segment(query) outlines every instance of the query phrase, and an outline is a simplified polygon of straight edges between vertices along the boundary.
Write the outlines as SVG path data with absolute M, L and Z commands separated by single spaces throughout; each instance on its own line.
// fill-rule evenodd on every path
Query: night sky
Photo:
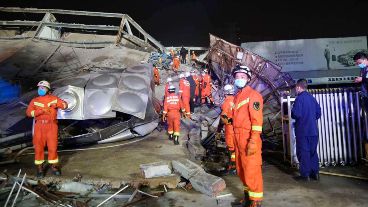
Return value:
M 77 0 L 72 1 L 52 0 L 27 0 L 17 1 L 13 0 L 7 1 L 3 0 L 0 5 L 7 6 L 62 9 L 107 12 L 125 13 L 129 15 L 136 21 L 152 36 L 166 46 L 209 46 L 209 33 L 219 36 L 228 41 L 238 44 L 249 41 L 259 41 L 332 37 L 363 36 L 368 35 L 368 1 L 359 0 L 341 1 L 309 1 L 292 1 L 292 3 L 283 3 L 284 1 L 274 1 L 270 2 L 259 0 L 252 1 L 248 0 L 237 1 L 221 0 L 204 0 L 200 1 L 188 0 L 160 0 L 154 1 L 144 0 L 105 0 L 97 2 Z M 70 16 L 55 15 L 59 21 L 89 24 L 111 24 L 119 25 L 120 22 L 116 19 L 73 16 L 72 20 Z

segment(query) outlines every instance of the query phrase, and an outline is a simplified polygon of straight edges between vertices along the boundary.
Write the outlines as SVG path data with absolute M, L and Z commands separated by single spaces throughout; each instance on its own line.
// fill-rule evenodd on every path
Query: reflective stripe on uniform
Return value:
M 165 111 L 163 111 L 163 113 L 168 113 Z
M 249 191 L 248 190 L 249 197 L 258 198 L 263 198 L 263 192 L 258 192 L 260 193 Z
M 258 131 L 262 132 L 262 126 L 252 126 L 252 130 L 254 131 Z
M 56 160 L 48 160 L 48 163 L 53 164 L 58 163 L 58 159 L 54 159 Z
M 57 99 L 54 100 L 48 103 L 49 108 L 50 107 L 52 103 L 53 104 L 57 104 Z
M 239 103 L 236 109 L 238 109 L 242 106 L 248 103 L 250 99 L 248 98 L 244 100 Z
M 32 110 L 30 114 L 31 114 L 32 117 L 35 117 L 35 110 Z
M 180 132 L 174 132 L 174 136 L 175 135 L 179 136 L 180 134 Z
M 35 106 L 44 107 L 44 104 L 39 102 L 34 102 L 34 104 Z
M 232 111 L 235 107 L 235 104 L 232 102 L 230 102 L 230 108 Z
M 43 164 L 44 160 L 35 160 L 34 164 L 35 163 L 37 165 Z
M 234 153 L 231 154 L 231 159 L 235 159 L 236 158 Z

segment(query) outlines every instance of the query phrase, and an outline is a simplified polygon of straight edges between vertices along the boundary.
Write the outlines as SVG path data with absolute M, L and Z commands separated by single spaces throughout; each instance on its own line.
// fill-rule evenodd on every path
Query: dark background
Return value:
M 28 0 L 18 1 L 12 0 L 6 1 L 2 0 L 0 6 L 6 6 L 63 9 L 123 13 L 127 14 L 140 24 L 145 31 L 166 46 L 209 46 L 209 40 L 208 33 L 212 33 L 230 42 L 238 44 L 250 41 L 284 40 L 290 39 L 336 37 L 366 36 L 368 32 L 368 1 L 359 0 L 341 1 L 294 1 L 290 2 L 280 1 L 244 0 L 240 1 L 218 0 L 204 0 L 200 1 L 188 0 L 118 0 L 88 1 L 76 0 L 72 1 L 54 0 Z M 119 20 L 107 18 L 60 15 L 55 15 L 58 21 L 91 24 L 119 25 Z M 43 15 L 17 14 L 17 19 L 41 19 Z M 1 19 L 14 18 L 3 14 Z

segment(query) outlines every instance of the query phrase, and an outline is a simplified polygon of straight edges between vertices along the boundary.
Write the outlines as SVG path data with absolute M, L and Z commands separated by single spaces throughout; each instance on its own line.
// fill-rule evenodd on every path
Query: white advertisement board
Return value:
M 249 50 L 282 66 L 284 72 L 297 71 L 322 70 L 344 69 L 357 68 L 354 63 L 353 56 L 360 51 L 367 52 L 367 40 L 366 36 L 361 36 L 359 37 L 331 38 L 310 39 L 288 40 L 274 41 L 254 42 L 242 43 L 241 47 Z

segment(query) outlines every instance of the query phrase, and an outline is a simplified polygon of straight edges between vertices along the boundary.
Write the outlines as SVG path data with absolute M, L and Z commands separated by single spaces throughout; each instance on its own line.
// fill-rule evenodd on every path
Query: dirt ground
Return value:
M 101 179 L 127 181 L 137 178 L 140 174 L 139 165 L 143 163 L 149 163 L 159 161 L 169 161 L 182 158 L 187 158 L 186 149 L 181 145 L 174 146 L 172 142 L 168 140 L 164 131 L 160 132 L 156 130 L 141 141 L 132 144 L 103 149 L 73 152 L 61 152 L 60 155 L 62 166 L 63 178 L 70 179 L 79 174 L 83 176 L 82 181 L 85 179 Z M 266 158 L 263 168 L 264 184 L 264 206 L 298 206 L 302 207 L 315 206 L 331 206 L 335 207 L 342 206 L 367 206 L 368 198 L 368 182 L 354 179 L 322 175 L 319 182 L 302 183 L 298 182 L 293 179 L 293 172 L 286 166 L 275 163 L 272 158 L 270 159 Z M 242 196 L 242 185 L 237 176 L 231 175 L 222 177 L 226 180 L 227 188 L 221 195 L 232 194 L 217 200 L 202 194 L 193 190 L 187 191 L 180 189 L 170 189 L 164 196 L 157 199 L 151 199 L 136 206 L 139 206 L 221 206 L 230 206 L 231 201 Z M 1 166 L 2 170 L 8 168 L 8 172 L 15 173 L 20 168 L 30 176 L 34 175 L 33 160 L 33 155 L 28 155 L 21 158 L 20 163 Z M 123 144 L 130 141 L 126 141 L 102 146 L 109 146 Z M 184 132 L 181 136 L 185 136 Z
M 131 140 L 108 144 L 96 145 L 91 147 L 102 147 L 103 149 L 84 150 L 69 152 L 59 152 L 62 167 L 62 179 L 69 180 L 78 175 L 82 175 L 82 181 L 89 180 L 106 180 L 119 183 L 129 182 L 140 177 L 140 164 L 162 161 L 169 162 L 176 159 L 189 158 L 186 149 L 182 144 L 186 137 L 186 129 L 182 129 L 180 140 L 180 145 L 175 145 L 167 139 L 165 130 L 160 131 L 156 130 L 144 138 L 138 138 Z M 264 199 L 263 206 L 284 207 L 311 207 L 315 206 L 326 207 L 368 206 L 368 181 L 341 177 L 322 175 L 319 182 L 300 183 L 293 179 L 295 172 L 286 165 L 275 155 L 267 152 L 264 156 L 263 174 L 264 180 Z M 219 199 L 209 197 L 194 190 L 185 191 L 181 189 L 171 189 L 163 196 L 156 199 L 150 199 L 135 206 L 197 207 L 202 206 L 230 206 L 230 202 L 242 197 L 242 185 L 238 177 L 234 175 L 227 175 L 223 177 L 228 187 L 221 195 L 227 195 Z M 15 174 L 20 168 L 30 176 L 34 175 L 35 171 L 33 164 L 33 154 L 22 156 L 19 163 L 0 166 L 1 171 L 7 169 L 9 173 Z M 358 169 L 351 167 L 331 167 L 323 171 L 338 171 L 346 173 L 359 174 Z M 156 97 L 162 98 L 162 90 L 167 76 L 163 75 L 163 84 L 156 89 Z M 113 201 L 105 206 L 120 206 L 124 203 Z M 368 175 L 367 171 L 362 174 Z

